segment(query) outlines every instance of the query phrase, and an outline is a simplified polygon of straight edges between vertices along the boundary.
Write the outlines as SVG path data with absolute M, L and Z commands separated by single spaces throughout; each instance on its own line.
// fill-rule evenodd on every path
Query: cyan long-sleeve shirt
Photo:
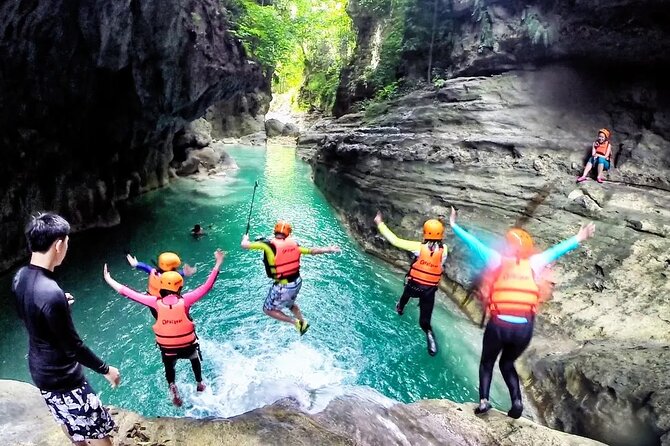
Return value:
M 557 244 L 541 253 L 530 256 L 529 261 L 532 269 L 536 277 L 541 277 L 543 271 L 545 267 L 567 253 L 575 249 L 580 245 L 576 235 Z M 474 236 L 456 224 L 452 224 L 452 229 L 456 236 L 465 242 L 466 246 L 472 250 L 485 262 L 486 268 L 490 270 L 499 268 L 502 263 L 502 258 L 501 254 L 487 246 Z M 513 323 L 528 323 L 527 318 L 523 317 L 508 315 L 498 315 L 500 319 Z
M 477 254 L 485 263 L 487 269 L 495 269 L 501 266 L 502 262 L 502 258 L 501 254 L 487 246 L 478 239 L 472 234 L 466 231 L 455 223 L 452 228 L 455 235 L 465 242 L 466 246 Z M 555 245 L 541 253 L 530 256 L 529 261 L 534 273 L 538 276 L 545 267 L 567 253 L 575 249 L 580 245 L 576 235 Z

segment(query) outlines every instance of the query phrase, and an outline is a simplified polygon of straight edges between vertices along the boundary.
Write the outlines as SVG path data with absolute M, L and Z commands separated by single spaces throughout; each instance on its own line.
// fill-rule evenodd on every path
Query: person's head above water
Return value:
M 160 279 L 160 295 L 163 297 L 174 294 L 179 294 L 183 286 L 184 281 L 182 276 L 178 272 L 174 271 L 168 271 L 161 274 Z
M 274 233 L 275 237 L 285 238 L 289 236 L 292 232 L 292 228 L 291 224 L 283 220 L 278 220 L 274 227 Z
M 530 257 L 533 253 L 533 246 L 534 248 L 533 240 L 529 233 L 522 229 L 518 228 L 512 228 L 505 234 L 505 250 L 504 254 L 511 257 L 524 258 Z
M 429 219 L 424 223 L 423 228 L 423 236 L 424 240 L 431 241 L 440 241 L 443 239 L 444 231 L 444 224 L 440 221 L 436 219 Z
M 162 271 L 173 271 L 179 268 L 181 261 L 178 255 L 172 252 L 165 252 L 159 255 L 157 264 L 158 268 Z
M 598 141 L 601 143 L 607 140 L 609 140 L 611 134 L 609 130 L 605 128 L 601 128 L 598 132 Z
M 200 224 L 195 224 L 192 230 L 191 231 L 192 233 L 197 235 L 198 234 L 202 233 L 202 228 Z

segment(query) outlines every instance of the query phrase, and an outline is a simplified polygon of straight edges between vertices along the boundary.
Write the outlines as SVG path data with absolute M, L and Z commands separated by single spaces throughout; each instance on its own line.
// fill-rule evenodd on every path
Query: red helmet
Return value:
M 605 139 L 609 140 L 610 136 L 611 136 L 611 132 L 606 128 L 602 128 L 600 129 L 599 129 L 598 133 L 602 133 L 605 137 Z
M 274 227 L 274 231 L 275 235 L 278 234 L 282 234 L 286 237 L 287 237 L 291 234 L 292 230 L 291 224 L 283 220 L 278 220 Z

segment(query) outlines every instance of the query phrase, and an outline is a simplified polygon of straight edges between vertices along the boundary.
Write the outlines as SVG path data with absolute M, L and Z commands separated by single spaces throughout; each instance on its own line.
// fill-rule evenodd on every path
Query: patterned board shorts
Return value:
M 40 390 L 43 397 L 53 416 L 58 423 L 65 426 L 73 441 L 78 442 L 93 439 L 102 439 L 110 435 L 116 425 L 89 384 L 85 383 L 84 385 L 65 392 L 46 391 Z
M 295 282 L 284 284 L 273 284 L 269 291 L 264 303 L 263 308 L 265 310 L 277 310 L 281 311 L 285 308 L 291 308 L 294 304 L 302 284 L 302 279 L 298 278 Z

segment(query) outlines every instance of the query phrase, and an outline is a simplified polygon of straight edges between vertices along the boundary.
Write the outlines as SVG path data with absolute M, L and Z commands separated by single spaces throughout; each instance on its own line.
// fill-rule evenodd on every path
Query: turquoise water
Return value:
M 82 338 L 97 354 L 121 370 L 123 385 L 112 391 L 102 377 L 90 371 L 88 377 L 106 402 L 148 415 L 232 416 L 289 396 L 307 411 L 317 412 L 338 395 L 353 393 L 384 402 L 390 399 L 406 402 L 427 398 L 447 398 L 457 401 L 477 401 L 477 371 L 482 333 L 457 313 L 437 304 L 432 321 L 441 350 L 435 358 L 427 356 L 424 336 L 418 325 L 418 308 L 411 302 L 402 318 L 393 311 L 402 289 L 402 274 L 361 251 L 338 221 L 336 215 L 310 179 L 310 167 L 296 158 L 294 148 L 270 147 L 266 149 L 237 148 L 230 151 L 241 169 L 225 177 L 200 181 L 180 179 L 167 188 L 147 194 L 129 204 L 118 227 L 73 235 L 66 263 L 56 271 L 64 289 L 75 296 L 72 314 Z M 165 249 L 178 252 L 184 261 L 199 268 L 197 274 L 186 281 L 186 288 L 193 288 L 204 281 L 214 263 L 213 251 L 219 247 L 228 253 L 222 271 L 212 291 L 191 309 L 203 349 L 203 371 L 210 388 L 197 395 L 188 361 L 178 361 L 177 380 L 185 401 L 184 408 L 173 408 L 168 399 L 162 365 L 150 327 L 154 320 L 147 309 L 115 293 L 102 280 L 102 265 L 106 262 L 117 281 L 143 291 L 147 277 L 129 267 L 123 254 L 127 249 L 146 262 Z M 263 271 L 260 252 L 240 250 L 239 245 L 245 227 L 254 180 L 259 180 L 251 227 L 251 236 L 269 235 L 275 220 L 282 218 L 293 223 L 295 236 L 304 246 L 340 245 L 341 254 L 303 257 L 302 273 L 304 280 L 298 303 L 312 327 L 303 338 L 292 327 L 263 315 L 262 304 L 270 284 Z M 26 360 L 27 337 L 10 304 L 9 280 L 6 276 L 0 287 L 0 377 L 30 381 Z M 509 400 L 498 376 L 494 382 L 493 398 L 506 408 Z M 208 232 L 201 240 L 193 240 L 188 231 L 197 222 Z

